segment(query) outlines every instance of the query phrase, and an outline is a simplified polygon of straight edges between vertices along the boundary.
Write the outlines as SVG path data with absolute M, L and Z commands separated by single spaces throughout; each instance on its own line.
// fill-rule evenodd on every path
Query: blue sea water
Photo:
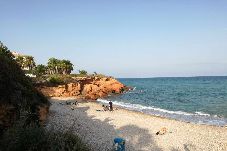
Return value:
M 223 125 L 227 125 L 227 77 L 177 77 L 171 78 L 127 78 L 117 79 L 126 85 L 134 88 L 126 93 L 122 95 L 114 95 L 104 99 L 99 99 L 98 102 L 106 103 L 111 100 L 116 105 L 132 110 L 134 110 L 149 114 L 175 119 L 183 121 L 203 124 L 223 126 Z

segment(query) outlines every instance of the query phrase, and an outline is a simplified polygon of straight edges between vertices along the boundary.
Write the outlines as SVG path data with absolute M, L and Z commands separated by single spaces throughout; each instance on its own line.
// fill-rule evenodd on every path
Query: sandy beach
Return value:
M 98 110 L 102 110 L 101 104 L 94 102 L 86 102 L 80 103 L 72 109 L 73 105 L 63 105 L 59 102 L 74 100 L 68 99 L 52 98 L 51 100 L 50 114 L 46 126 L 49 129 L 72 132 L 80 136 L 84 142 L 90 146 L 91 150 L 100 151 L 107 151 L 112 149 L 113 139 L 116 137 L 123 137 L 126 141 L 126 151 L 149 151 L 153 150 L 156 151 L 160 150 L 165 151 L 227 151 L 227 128 L 221 127 L 188 123 L 144 114 L 119 108 L 113 112 L 107 111 L 96 111 Z M 156 135 L 156 132 L 160 130 L 162 127 L 166 127 L 168 132 L 164 135 Z

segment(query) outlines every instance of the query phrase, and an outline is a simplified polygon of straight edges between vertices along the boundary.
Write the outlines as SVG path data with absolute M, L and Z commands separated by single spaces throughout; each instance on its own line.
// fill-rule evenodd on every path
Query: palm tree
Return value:
M 70 74 L 73 69 L 73 64 L 68 60 L 61 60 L 54 58 L 50 58 L 48 61 L 47 65 L 49 73 L 50 74 Z
M 73 69 L 73 64 L 68 60 L 63 60 L 61 61 L 62 69 L 62 73 L 65 74 L 70 74 Z
M 34 57 L 30 56 L 24 56 L 24 67 L 27 68 L 29 69 L 27 70 L 32 70 L 36 65 L 35 64 Z
M 35 73 L 37 76 L 44 75 L 46 72 L 46 66 L 41 64 L 39 65 L 37 65 L 35 69 Z
M 58 68 L 59 60 L 55 58 L 50 58 L 48 61 L 47 66 L 49 74 L 54 74 L 58 73 Z
M 24 57 L 20 56 L 19 56 L 15 59 L 17 63 L 21 68 L 24 68 Z

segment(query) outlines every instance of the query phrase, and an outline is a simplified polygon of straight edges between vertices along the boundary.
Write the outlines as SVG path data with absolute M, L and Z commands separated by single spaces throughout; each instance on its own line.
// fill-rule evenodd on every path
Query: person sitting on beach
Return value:
M 161 130 L 157 132 L 156 135 L 163 135 L 167 133 L 167 129 L 168 128 L 164 127 L 160 129 Z
M 103 110 L 105 111 L 105 105 L 102 105 Z
M 109 110 L 108 106 L 102 105 L 104 111 L 108 111 Z
M 113 104 L 111 100 L 109 103 L 109 107 L 110 111 L 113 111 Z

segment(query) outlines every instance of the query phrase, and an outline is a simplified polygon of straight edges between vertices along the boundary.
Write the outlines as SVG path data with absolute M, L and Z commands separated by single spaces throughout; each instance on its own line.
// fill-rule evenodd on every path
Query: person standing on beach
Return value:
M 111 111 L 113 111 L 113 104 L 111 100 L 109 103 L 110 112 Z

